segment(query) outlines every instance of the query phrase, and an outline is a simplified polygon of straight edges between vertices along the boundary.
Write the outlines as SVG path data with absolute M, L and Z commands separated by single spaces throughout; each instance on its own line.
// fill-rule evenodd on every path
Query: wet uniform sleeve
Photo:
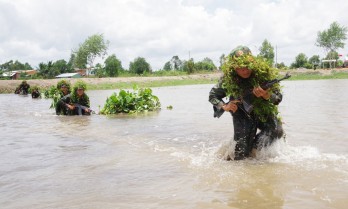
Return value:
M 90 101 L 88 96 L 86 95 L 85 94 L 84 100 L 82 105 L 87 107 L 90 108 Z
M 222 79 L 220 79 L 218 83 L 210 90 L 209 95 L 209 101 L 212 105 L 213 103 L 214 113 L 214 117 L 220 117 L 224 111 L 223 112 L 222 107 L 225 103 L 222 99 L 226 97 L 226 91 L 223 87 L 222 89 Z
M 60 99 L 60 101 L 63 105 L 64 103 L 64 106 L 68 106 L 66 105 L 71 103 L 71 96 L 72 95 L 68 94 L 64 96 Z

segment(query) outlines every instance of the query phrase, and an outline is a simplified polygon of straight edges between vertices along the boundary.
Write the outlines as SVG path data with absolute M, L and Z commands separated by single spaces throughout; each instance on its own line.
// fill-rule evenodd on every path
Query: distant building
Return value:
M 19 71 L 14 71 L 4 72 L 1 76 L 1 77 L 8 78 L 12 80 L 16 80 L 20 78 L 21 78 L 21 74 L 24 74 L 24 77 L 22 78 L 26 78 L 31 77 L 37 73 L 37 71 L 35 70 L 17 70 Z
M 92 68 L 83 69 L 75 68 L 74 70 L 75 72 L 80 74 L 82 76 L 86 76 L 88 77 L 89 75 L 93 75 L 95 74 L 95 70 L 93 68 L 91 69 Z
M 16 71 L 8 71 L 10 72 L 6 72 L 2 73 L 1 77 L 6 78 L 13 80 L 15 80 L 19 78 L 20 78 L 20 72 Z
M 81 78 L 82 76 L 78 73 L 65 73 L 61 74 L 55 77 L 58 78 Z

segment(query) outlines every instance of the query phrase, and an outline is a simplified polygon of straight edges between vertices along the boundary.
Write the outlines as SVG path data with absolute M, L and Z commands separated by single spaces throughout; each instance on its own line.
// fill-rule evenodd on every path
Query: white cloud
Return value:
M 289 64 L 294 61 L 295 56 L 302 52 L 309 57 L 316 54 L 323 56 L 323 50 L 314 45 L 318 31 L 326 30 L 333 21 L 337 21 L 341 25 L 348 26 L 348 7 L 344 0 L 338 0 L 333 3 L 328 0 L 315 1 L 311 0 L 302 1 L 298 0 L 281 0 L 277 1 L 265 0 L 234 1 L 230 0 L 167 0 L 163 1 L 151 0 L 104 0 L 100 1 L 86 0 L 77 0 L 73 1 L 65 0 L 0 0 L 0 64 L 12 59 L 27 62 L 36 67 L 40 62 L 62 59 L 68 60 L 72 49 L 76 49 L 88 36 L 102 33 L 106 39 L 110 41 L 108 53 L 113 54 L 120 58 L 124 67 L 128 68 L 129 62 L 140 56 L 145 58 L 151 65 L 155 69 L 161 68 L 173 55 L 177 55 L 182 59 L 188 59 L 189 53 L 197 61 L 209 56 L 218 64 L 219 56 L 230 52 L 236 45 L 248 45 L 255 54 L 264 39 L 270 41 L 273 46 L 277 45 L 278 53 L 278 62 Z M 348 54 L 348 50 L 340 50 L 340 53 Z

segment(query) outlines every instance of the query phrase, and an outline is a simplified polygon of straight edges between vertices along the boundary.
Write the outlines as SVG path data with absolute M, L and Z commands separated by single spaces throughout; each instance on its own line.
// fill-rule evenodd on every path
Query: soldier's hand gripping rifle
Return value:
M 232 100 L 228 101 L 231 102 L 235 103 L 238 107 L 239 108 L 249 116 L 253 109 L 252 101 L 254 98 L 253 89 L 252 89 L 248 91 L 242 96 L 242 97 L 236 100 Z M 266 90 L 270 88 L 275 84 L 278 83 L 283 80 L 290 78 L 291 76 L 288 72 L 283 78 L 277 79 L 272 80 L 264 83 L 260 85 L 261 88 L 265 90 Z M 215 117 L 220 117 L 225 111 L 221 108 L 214 113 Z

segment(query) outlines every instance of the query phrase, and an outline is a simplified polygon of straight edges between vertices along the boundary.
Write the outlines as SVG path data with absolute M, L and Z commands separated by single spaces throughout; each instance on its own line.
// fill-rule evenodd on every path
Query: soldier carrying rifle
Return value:
M 250 157 L 255 157 L 256 151 L 271 144 L 276 140 L 281 138 L 283 134 L 282 124 L 278 115 L 278 110 L 277 106 L 282 100 L 282 95 L 280 91 L 279 81 L 291 77 L 288 76 L 278 80 L 276 78 L 277 74 L 276 70 L 272 68 L 263 59 L 252 56 L 250 49 L 244 46 L 239 46 L 230 53 L 222 67 L 224 73 L 217 85 L 212 88 L 209 94 L 209 102 L 213 104 L 214 110 L 214 117 L 220 117 L 224 111 L 230 112 L 233 118 L 234 130 L 234 140 L 236 143 L 234 157 L 230 154 L 227 159 L 241 160 Z M 226 97 L 230 100 L 226 102 L 222 99 Z

